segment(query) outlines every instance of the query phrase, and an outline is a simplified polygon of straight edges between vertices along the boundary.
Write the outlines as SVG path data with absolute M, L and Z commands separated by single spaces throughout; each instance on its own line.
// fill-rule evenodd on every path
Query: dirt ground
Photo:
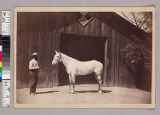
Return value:
M 103 93 L 101 94 L 97 93 L 97 85 L 76 85 L 76 93 L 74 94 L 68 93 L 68 86 L 61 86 L 50 88 L 38 88 L 37 90 L 37 94 L 35 95 L 30 95 L 29 92 L 29 88 L 17 89 L 17 94 L 16 100 L 17 98 L 17 103 L 22 104 L 83 104 L 81 103 L 90 104 L 147 104 L 151 103 L 151 92 L 143 91 L 145 90 L 127 88 L 117 87 L 102 87 L 103 91 Z

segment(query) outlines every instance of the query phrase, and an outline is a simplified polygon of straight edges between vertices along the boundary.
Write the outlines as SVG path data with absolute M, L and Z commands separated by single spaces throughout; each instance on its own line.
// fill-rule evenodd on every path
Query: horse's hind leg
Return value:
M 102 80 L 100 75 L 97 75 L 98 87 L 98 93 L 102 93 L 101 87 L 102 83 Z

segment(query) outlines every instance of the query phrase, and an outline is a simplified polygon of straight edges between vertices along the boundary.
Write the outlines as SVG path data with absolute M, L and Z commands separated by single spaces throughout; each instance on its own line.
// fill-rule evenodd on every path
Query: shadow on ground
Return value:
M 98 93 L 98 90 L 82 90 L 80 91 L 76 91 L 76 93 Z M 102 90 L 102 93 L 109 93 L 113 91 L 107 90 Z
M 49 93 L 60 92 L 58 91 L 46 91 L 44 92 L 36 92 L 36 94 L 44 94 Z

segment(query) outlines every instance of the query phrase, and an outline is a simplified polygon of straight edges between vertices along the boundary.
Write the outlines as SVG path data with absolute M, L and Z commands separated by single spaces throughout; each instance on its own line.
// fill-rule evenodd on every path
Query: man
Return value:
M 38 54 L 37 53 L 33 53 L 32 56 L 32 58 L 29 63 L 29 69 L 31 73 L 32 78 L 30 90 L 30 94 L 34 94 L 35 96 L 36 92 L 36 87 L 38 83 L 39 68 L 38 59 Z

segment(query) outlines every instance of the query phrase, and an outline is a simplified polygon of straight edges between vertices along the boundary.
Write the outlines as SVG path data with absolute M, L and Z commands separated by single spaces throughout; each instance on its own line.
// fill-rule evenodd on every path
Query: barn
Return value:
M 17 12 L 17 52 L 16 56 L 17 62 L 17 74 L 16 78 L 17 84 L 17 88 L 22 88 L 30 86 L 29 71 L 29 61 L 33 52 L 37 52 L 38 54 L 39 62 L 41 70 L 39 74 L 39 80 L 38 87 L 44 88 L 49 87 L 53 87 L 60 86 L 68 84 L 68 77 L 65 71 L 64 67 L 61 63 L 55 66 L 51 64 L 54 54 L 54 50 L 59 50 L 64 53 L 71 57 L 75 58 L 79 60 L 84 61 L 95 59 L 103 63 L 104 67 L 103 82 L 103 86 L 122 87 L 136 87 L 136 81 L 134 77 L 129 71 L 127 66 L 124 62 L 121 57 L 121 49 L 126 47 L 130 39 L 139 38 L 144 38 L 145 32 L 132 24 L 117 14 L 113 12 L 87 12 L 83 13 L 77 12 Z M 79 76 L 76 80 L 76 84 L 95 84 L 96 80 L 91 74 L 85 77 Z M 147 85 L 148 80 L 142 78 L 143 85 Z

